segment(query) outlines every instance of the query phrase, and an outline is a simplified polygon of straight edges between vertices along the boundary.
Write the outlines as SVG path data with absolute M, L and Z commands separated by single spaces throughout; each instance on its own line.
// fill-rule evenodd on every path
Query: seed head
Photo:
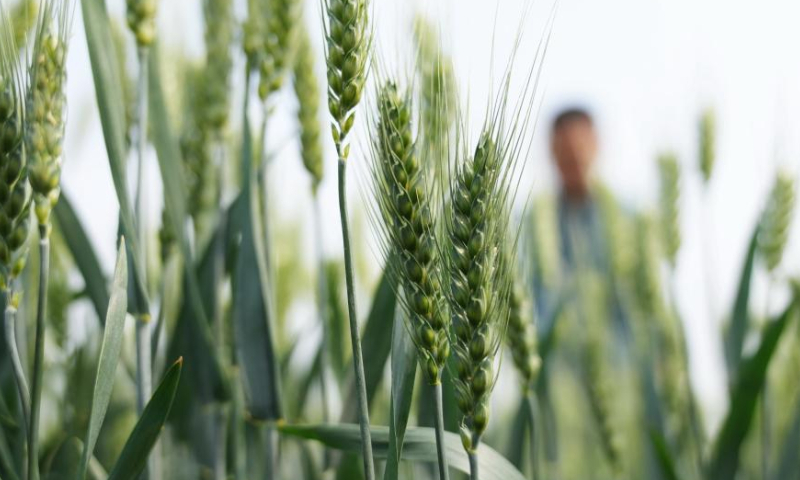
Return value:
M 0 89 L 0 284 L 4 289 L 9 287 L 11 283 L 21 272 L 27 257 L 27 248 L 26 243 L 30 227 L 30 196 L 28 190 L 25 149 L 23 138 L 23 129 L 26 119 L 24 95 L 25 85 L 17 47 L 9 32 L 8 20 L 4 12 L 0 11 Z
M 508 346 L 511 351 L 514 363 L 521 378 L 523 386 L 523 391 L 528 392 L 534 385 L 541 366 L 541 359 L 538 354 L 537 347 L 537 337 L 535 325 L 533 318 L 534 307 L 521 282 L 517 280 L 509 298 L 509 317 L 506 338 Z
M 712 173 L 715 160 L 715 118 L 713 110 L 708 109 L 703 115 L 700 121 L 699 128 L 700 143 L 699 150 L 700 169 L 705 183 L 709 182 Z
M 450 350 L 448 335 L 448 323 L 441 284 L 441 268 L 433 224 L 431 195 L 417 156 L 412 130 L 412 115 L 410 98 L 400 93 L 394 82 L 387 82 L 378 93 L 378 113 L 375 125 L 373 152 L 373 167 L 374 189 L 382 220 L 381 228 L 387 247 L 394 261 L 392 271 L 403 290 L 408 329 L 415 344 L 429 382 L 433 385 L 439 384 Z
M 156 29 L 155 21 L 157 6 L 156 0 L 127 0 L 127 19 L 128 25 L 135 37 L 138 47 L 147 47 L 151 45 L 155 39 Z
M 36 24 L 39 8 L 38 1 L 34 0 L 23 0 L 16 3 L 8 14 L 11 22 L 11 28 L 13 31 L 13 41 L 17 48 L 24 48 L 27 42 L 30 33 Z
M 207 231 L 210 213 L 214 211 L 217 202 L 216 167 L 212 158 L 212 149 L 219 134 L 215 127 L 219 124 L 209 121 L 212 114 L 208 112 L 209 103 L 196 101 L 200 92 L 206 88 L 205 84 L 208 80 L 208 75 L 214 75 L 207 66 L 191 65 L 186 68 L 184 84 L 185 97 L 184 102 L 183 124 L 181 129 L 180 144 L 188 185 L 189 203 L 189 212 L 194 222 L 195 230 L 200 236 Z
M 329 110 L 333 118 L 332 133 L 340 158 L 345 161 L 349 153 L 346 139 L 354 123 L 354 110 L 361 98 L 366 79 L 369 48 L 371 37 L 368 28 L 367 0 L 325 0 L 327 18 L 326 35 L 327 50 L 326 50 Z
M 456 107 L 457 103 L 455 75 L 452 60 L 442 50 L 438 29 L 421 16 L 414 21 L 414 37 L 417 48 L 417 62 L 416 66 L 420 87 L 421 116 L 422 132 L 426 136 L 425 143 L 431 147 L 434 160 L 438 160 L 434 167 L 439 168 L 443 167 L 448 153 L 442 150 L 447 144 L 447 137 L 452 129 L 456 116 Z
M 259 85 L 259 95 L 263 102 L 273 93 L 282 87 L 287 69 L 291 67 L 294 50 L 297 25 L 300 21 L 300 12 L 298 0 L 265 0 L 267 16 L 263 38 L 262 51 L 259 61 L 260 80 Z
M 661 294 L 661 282 L 658 265 L 658 243 L 654 234 L 653 221 L 650 217 L 641 216 L 637 218 L 637 233 L 635 281 L 634 290 L 640 311 L 647 319 L 661 318 L 665 312 Z
M 447 298 L 451 314 L 454 363 L 456 374 L 454 380 L 457 402 L 463 416 L 462 423 L 472 433 L 474 449 L 487 426 L 489 398 L 495 382 L 493 364 L 509 314 L 509 297 L 511 281 L 510 267 L 512 256 L 507 240 L 508 215 L 506 184 L 504 180 L 507 166 L 504 150 L 493 137 L 492 132 L 487 131 L 480 138 L 473 157 L 456 167 L 455 178 L 451 181 L 449 206 L 445 221 L 445 244 L 442 249 L 447 256 L 445 263 L 446 275 L 450 282 Z
M 312 188 L 315 192 L 322 179 L 323 173 L 323 153 L 320 133 L 319 114 L 319 90 L 315 73 L 313 48 L 308 37 L 308 32 L 304 29 L 298 29 L 296 54 L 294 60 L 294 89 L 298 102 L 298 110 L 297 115 L 301 130 L 300 134 L 301 156 L 306 169 L 312 177 Z
M 28 163 L 29 182 L 32 188 L 36 205 L 35 212 L 40 226 L 48 225 L 50 212 L 58 199 L 62 158 L 62 152 L 65 121 L 66 99 L 64 89 L 66 81 L 66 58 L 72 11 L 68 5 L 60 2 L 51 2 L 46 4 L 41 15 L 32 55 L 31 80 L 27 96 L 24 142 Z
M 662 236 L 667 259 L 674 268 L 676 257 L 681 244 L 679 209 L 680 189 L 680 167 L 676 157 L 671 154 L 664 154 L 659 159 L 660 183 L 660 207 Z
M 194 99 L 193 101 L 204 104 L 201 112 L 203 116 L 200 122 L 202 126 L 211 130 L 209 134 L 215 139 L 221 137 L 228 121 L 230 105 L 230 77 L 232 65 L 231 48 L 234 38 L 234 28 L 233 5 L 231 0 L 206 0 L 204 9 L 205 23 L 206 64 L 200 91 L 202 100 Z
M 788 238 L 790 225 L 795 203 L 795 181 L 786 171 L 780 171 L 777 176 L 766 207 L 762 215 L 758 236 L 758 246 L 769 272 L 773 272 L 781 262 Z

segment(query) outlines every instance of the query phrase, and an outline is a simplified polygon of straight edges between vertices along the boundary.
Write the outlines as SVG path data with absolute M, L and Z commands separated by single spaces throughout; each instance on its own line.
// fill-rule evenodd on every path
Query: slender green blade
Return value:
M 125 98 L 121 90 L 122 80 L 119 75 L 115 48 L 111 31 L 110 22 L 103 0 L 81 0 L 84 24 L 93 76 L 96 95 L 109 163 L 120 209 L 120 218 L 123 231 L 126 237 L 134 275 L 138 301 L 128 303 L 134 315 L 149 315 L 149 303 L 145 281 L 143 259 L 139 258 L 139 247 L 131 204 L 127 190 L 126 170 L 125 121 L 123 99 Z
M 365 384 L 368 401 L 370 405 L 383 378 L 383 374 L 390 354 L 392 341 L 392 329 L 386 327 L 395 316 L 396 302 L 396 295 L 385 268 L 374 297 L 372 305 L 362 336 L 362 345 L 365 375 Z M 351 375 L 349 382 L 349 392 L 342 415 L 343 422 L 356 421 L 356 396 L 354 380 Z
M 798 452 L 800 452 L 800 395 L 798 395 L 794 409 L 794 419 L 789 427 L 781 444 L 781 457 L 775 472 L 771 477 L 772 480 L 795 480 L 800 479 L 800 461 L 798 461 Z
M 100 321 L 104 321 L 109 303 L 109 297 L 105 277 L 102 272 L 98 258 L 85 230 L 72 206 L 68 196 L 62 191 L 54 209 L 57 225 L 84 280 L 86 292 L 94 307 Z
M 728 480 L 735 477 L 739 464 L 741 447 L 750 429 L 756 409 L 758 397 L 762 393 L 768 369 L 782 335 L 787 325 L 797 314 L 798 300 L 796 293 L 795 297 L 783 313 L 776 319 L 771 321 L 764 331 L 760 345 L 754 355 L 741 362 L 737 380 L 731 392 L 731 405 L 715 445 L 709 468 L 709 478 L 713 480 Z
M 242 217 L 233 221 L 241 227 L 239 248 L 233 280 L 233 324 L 237 356 L 242 370 L 248 411 L 253 418 L 260 420 L 276 420 L 282 417 L 279 383 L 279 365 L 275 354 L 272 321 L 275 317 L 270 276 L 267 272 L 267 256 L 259 239 L 263 229 L 260 221 L 262 217 L 259 205 L 260 196 L 253 169 L 252 154 L 252 143 L 248 124 L 245 124 L 242 153 L 244 165 L 251 165 L 244 182 L 241 207 L 238 211 Z
M 361 452 L 361 439 L 358 424 L 340 424 L 338 425 L 288 425 L 280 427 L 280 431 L 287 435 L 318 441 L 331 448 L 351 452 Z M 437 455 L 435 433 L 432 428 L 411 428 L 406 431 L 402 455 L 403 460 L 414 462 L 437 462 Z M 482 480 L 525 480 L 524 476 L 504 457 L 487 445 L 481 444 L 478 449 L 479 468 Z M 469 473 L 469 460 L 463 448 L 459 435 L 445 431 L 445 453 L 451 467 L 465 473 Z M 388 454 L 390 433 L 388 427 L 371 427 L 374 456 L 378 458 L 386 458 Z
M 414 382 L 417 368 L 417 355 L 416 348 L 406 329 L 402 318 L 395 318 L 393 324 L 391 359 L 392 385 L 389 445 L 384 480 L 397 480 L 404 439 L 412 402 Z
M 679 480 L 675 461 L 672 453 L 666 440 L 660 431 L 651 427 L 648 431 L 650 441 L 656 456 L 657 464 L 664 479 L 669 480 Z
M 101 347 L 87 432 L 77 478 L 82 479 L 86 477 L 87 470 L 109 405 L 122 345 L 122 340 L 127 308 L 127 282 L 128 278 L 127 257 L 125 250 L 125 238 L 121 240 L 111 291 L 111 295 L 105 324 L 103 340 Z
M 144 469 L 149 455 L 158 438 L 169 415 L 180 378 L 183 360 L 179 358 L 168 370 L 160 384 L 149 401 L 127 441 L 113 469 L 109 475 L 108 480 L 136 480 Z
M 742 359 L 744 341 L 747 334 L 750 320 L 749 305 L 751 286 L 757 247 L 758 225 L 751 237 L 741 274 L 730 322 L 726 338 L 726 355 L 730 379 L 735 377 Z

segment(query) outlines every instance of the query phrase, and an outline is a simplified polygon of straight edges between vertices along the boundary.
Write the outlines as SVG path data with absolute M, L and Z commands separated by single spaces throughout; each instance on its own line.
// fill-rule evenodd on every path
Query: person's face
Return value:
M 581 194 L 587 191 L 589 180 L 589 173 L 597 153 L 597 137 L 592 123 L 583 119 L 573 119 L 559 126 L 553 133 L 551 146 L 552 152 L 561 180 L 563 188 L 569 193 Z

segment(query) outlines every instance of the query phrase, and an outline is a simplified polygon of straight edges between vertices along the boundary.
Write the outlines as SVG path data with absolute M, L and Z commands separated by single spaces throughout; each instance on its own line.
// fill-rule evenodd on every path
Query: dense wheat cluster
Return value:
M 157 0 L 9 0 L 0 5 L 0 295 L 5 319 L 0 334 L 0 480 L 248 480 L 252 479 L 353 480 L 797 480 L 800 443 L 800 334 L 800 284 L 795 259 L 796 163 L 783 159 L 763 200 L 733 215 L 749 232 L 720 232 L 729 199 L 720 194 L 733 185 L 735 162 L 719 161 L 731 151 L 728 117 L 707 108 L 670 129 L 693 139 L 691 149 L 678 142 L 648 159 L 647 195 L 633 198 L 617 163 L 590 168 L 603 155 L 592 112 L 570 106 L 548 125 L 545 91 L 540 86 L 552 48 L 556 12 L 526 5 L 514 35 L 504 22 L 469 25 L 467 40 L 453 24 L 475 6 L 460 1 L 451 18 L 434 20 L 409 2 L 354 0 L 207 0 L 174 7 Z M 491 42 L 491 56 L 467 51 L 471 40 Z M 713 267 L 737 248 L 743 253 L 732 266 Z M 641 151 L 617 144 L 608 151 Z M 755 181 L 736 190 L 749 196 Z M 553 168 L 553 185 L 540 166 Z M 719 347 L 700 352 L 707 339 Z

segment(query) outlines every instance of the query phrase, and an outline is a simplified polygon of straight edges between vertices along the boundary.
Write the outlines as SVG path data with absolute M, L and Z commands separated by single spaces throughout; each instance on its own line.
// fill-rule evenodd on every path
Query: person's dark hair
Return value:
M 568 123 L 575 121 L 583 121 L 593 125 L 594 123 L 592 116 L 588 110 L 578 107 L 575 107 L 563 110 L 555 117 L 552 126 L 552 131 L 556 131 Z

